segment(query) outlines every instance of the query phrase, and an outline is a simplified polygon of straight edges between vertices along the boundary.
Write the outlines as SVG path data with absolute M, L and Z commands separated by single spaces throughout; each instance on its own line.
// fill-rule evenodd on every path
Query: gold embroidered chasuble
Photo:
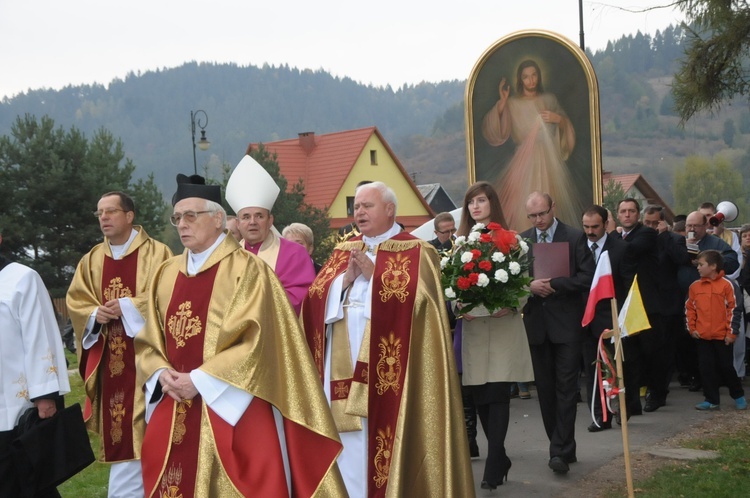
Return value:
M 84 416 L 88 428 L 102 436 L 102 445 L 108 449 L 101 452 L 100 461 L 107 462 L 124 461 L 121 457 L 107 455 L 118 455 L 129 454 L 135 460 L 140 458 L 145 407 L 142 390 L 135 388 L 135 377 L 128 381 L 128 387 L 120 385 L 123 380 L 117 374 L 127 368 L 120 364 L 124 348 L 133 348 L 131 339 L 125 335 L 121 320 L 112 323 L 118 337 L 110 341 L 107 323 L 101 326 L 99 343 L 87 351 L 81 345 L 84 331 L 93 311 L 106 301 L 105 295 L 111 298 L 130 297 L 131 301 L 142 317 L 146 316 L 149 288 L 154 271 L 161 263 L 172 256 L 170 249 L 162 243 L 150 238 L 142 227 L 134 226 L 137 234 L 126 252 L 117 262 L 121 262 L 132 255 L 136 260 L 134 289 L 126 286 L 116 277 L 109 282 L 103 282 L 106 257 L 112 262 L 112 254 L 107 237 L 80 260 L 66 298 L 66 302 L 75 333 L 80 372 L 83 379 L 87 400 Z M 116 449 L 120 441 L 132 443 L 132 450 Z M 119 426 L 132 427 L 131 434 L 117 434 Z M 130 400 L 123 400 L 123 388 L 132 394 Z M 115 394 L 109 399 L 104 399 L 103 390 Z M 130 410 L 124 411 L 122 406 L 133 406 Z M 126 370 L 133 370 L 135 365 L 129 365 Z M 104 426 L 111 428 L 105 432 Z M 110 417 L 106 422 L 103 417 Z M 107 357 L 111 361 L 103 361 Z M 107 348 L 112 351 L 102 351 Z M 94 356 L 88 357 L 91 352 Z
M 349 377 L 340 375 L 343 363 L 336 364 L 338 358 L 346 358 L 351 353 L 331 350 L 331 395 L 337 425 L 341 431 L 361 430 L 351 420 L 367 416 L 369 428 L 367 464 L 368 468 L 368 496 L 400 497 L 405 496 L 474 496 L 474 487 L 464 423 L 461 397 L 446 310 L 441 287 L 437 252 L 431 245 L 403 232 L 377 246 L 375 269 L 372 278 L 371 313 L 356 365 L 349 365 Z M 312 285 L 305 300 L 302 313 L 307 341 L 319 370 L 319 379 L 323 378 L 326 327 L 323 321 L 327 299 L 340 299 L 328 294 L 333 279 L 345 272 L 352 248 L 365 249 L 360 237 L 338 245 Z M 403 320 L 404 312 L 388 306 L 411 306 L 409 319 Z M 332 348 L 350 344 L 334 337 Z M 341 327 L 342 320 L 333 325 Z
M 335 459 L 342 448 L 296 315 L 288 300 L 284 289 L 270 267 L 260 259 L 241 248 L 232 237 L 226 237 L 205 262 L 198 275 L 215 268 L 216 274 L 205 317 L 195 317 L 189 336 L 182 334 L 185 341 L 202 340 L 203 362 L 198 369 L 255 397 L 236 427 L 246 424 L 256 400 L 273 405 L 284 418 L 285 442 L 289 450 L 290 470 L 294 496 L 313 496 L 328 497 L 347 496 Z M 142 386 L 159 368 L 173 368 L 165 336 L 177 329 L 168 325 L 173 318 L 166 315 L 177 281 L 187 278 L 188 251 L 170 260 L 160 267 L 154 278 L 146 327 L 136 339 L 138 385 Z M 252 486 L 247 476 L 253 469 L 235 469 L 232 462 L 233 456 L 220 446 L 228 431 L 216 424 L 216 414 L 201 399 L 195 496 L 242 497 L 241 486 Z M 165 395 L 158 404 L 174 404 L 171 426 L 168 421 L 161 427 L 152 427 L 153 419 L 147 428 L 146 442 L 152 441 L 151 432 L 167 434 L 165 444 L 173 445 L 175 436 L 172 431 L 179 416 L 177 403 Z M 144 479 L 147 497 L 155 491 L 161 477 L 170 470 L 165 468 L 149 469 L 144 458 Z M 254 442 L 238 436 L 234 443 L 237 453 Z M 161 452 L 160 448 L 144 448 L 144 455 L 151 451 Z M 277 489 L 278 495 L 284 495 L 288 490 Z

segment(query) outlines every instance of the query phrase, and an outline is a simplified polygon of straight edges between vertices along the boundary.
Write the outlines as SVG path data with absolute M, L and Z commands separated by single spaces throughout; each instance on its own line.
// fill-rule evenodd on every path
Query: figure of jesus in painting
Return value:
M 499 85 L 499 99 L 483 118 L 482 133 L 486 141 L 493 146 L 501 146 L 511 137 L 515 145 L 515 152 L 495 184 L 510 228 L 518 231 L 528 228 L 530 224 L 526 217 L 525 200 L 529 193 L 535 191 L 548 192 L 556 200 L 557 212 L 561 219 L 569 223 L 575 222 L 582 211 L 578 193 L 566 163 L 575 146 L 575 131 L 571 122 L 553 94 L 544 92 L 541 71 L 537 63 L 531 59 L 521 62 L 518 68 L 514 95 L 510 96 L 510 86 L 503 77 Z

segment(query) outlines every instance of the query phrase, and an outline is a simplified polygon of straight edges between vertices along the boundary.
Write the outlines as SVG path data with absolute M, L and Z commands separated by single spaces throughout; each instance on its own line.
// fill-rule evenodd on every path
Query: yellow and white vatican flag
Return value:
M 639 289 L 637 274 L 632 285 L 618 317 L 618 321 L 621 332 L 621 337 L 626 337 L 651 328 L 645 309 Z

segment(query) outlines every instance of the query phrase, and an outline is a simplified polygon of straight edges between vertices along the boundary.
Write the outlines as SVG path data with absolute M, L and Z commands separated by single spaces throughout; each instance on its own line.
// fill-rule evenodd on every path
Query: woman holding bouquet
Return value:
M 527 338 L 519 310 L 525 301 L 525 297 L 518 308 L 502 308 L 490 314 L 473 309 L 463 315 L 462 360 L 463 364 L 463 384 L 469 388 L 482 426 L 488 440 L 488 451 L 481 488 L 493 490 L 506 479 L 512 463 L 506 453 L 504 444 L 509 422 L 510 387 L 512 382 L 533 380 L 533 371 Z M 494 188 L 487 182 L 481 181 L 470 186 L 465 195 L 461 220 L 457 235 L 467 237 L 476 223 L 482 223 L 485 227 L 493 222 L 502 226 L 506 226 L 498 196 Z

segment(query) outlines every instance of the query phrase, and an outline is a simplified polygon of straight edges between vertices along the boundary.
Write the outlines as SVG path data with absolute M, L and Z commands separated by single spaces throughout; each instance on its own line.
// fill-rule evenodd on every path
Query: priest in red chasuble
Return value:
M 447 313 L 441 287 L 438 256 L 433 246 L 402 231 L 395 221 L 397 202 L 394 192 L 380 181 L 358 187 L 355 196 L 355 222 L 363 234 L 338 245 L 310 288 L 303 303 L 302 315 L 307 338 L 344 447 L 338 462 L 350 496 L 362 497 L 447 496 L 473 497 L 474 489 L 460 391 L 451 344 Z
M 103 449 L 99 460 L 111 464 L 109 483 L 109 496 L 126 497 L 143 496 L 140 456 L 144 419 L 144 402 L 142 390 L 136 388 L 134 337 L 143 328 L 148 300 L 148 290 L 154 270 L 173 254 L 167 246 L 149 237 L 142 227 L 134 226 L 135 206 L 131 197 L 122 192 L 109 192 L 100 197 L 95 214 L 104 235 L 104 241 L 93 248 L 80 261 L 67 295 L 67 305 L 76 336 L 80 375 L 84 380 L 87 399 L 84 410 L 87 427 L 101 436 Z
M 202 177 L 179 175 L 172 220 L 186 249 L 183 254 L 167 261 L 157 270 L 150 292 L 150 304 L 146 327 L 136 340 L 139 385 L 144 386 L 147 402 L 142 464 L 145 496 L 245 497 L 330 497 L 347 496 L 335 459 L 342 448 L 296 315 L 277 277 L 266 263 L 241 247 L 225 228 L 226 213 L 220 204 L 220 187 L 204 185 Z

